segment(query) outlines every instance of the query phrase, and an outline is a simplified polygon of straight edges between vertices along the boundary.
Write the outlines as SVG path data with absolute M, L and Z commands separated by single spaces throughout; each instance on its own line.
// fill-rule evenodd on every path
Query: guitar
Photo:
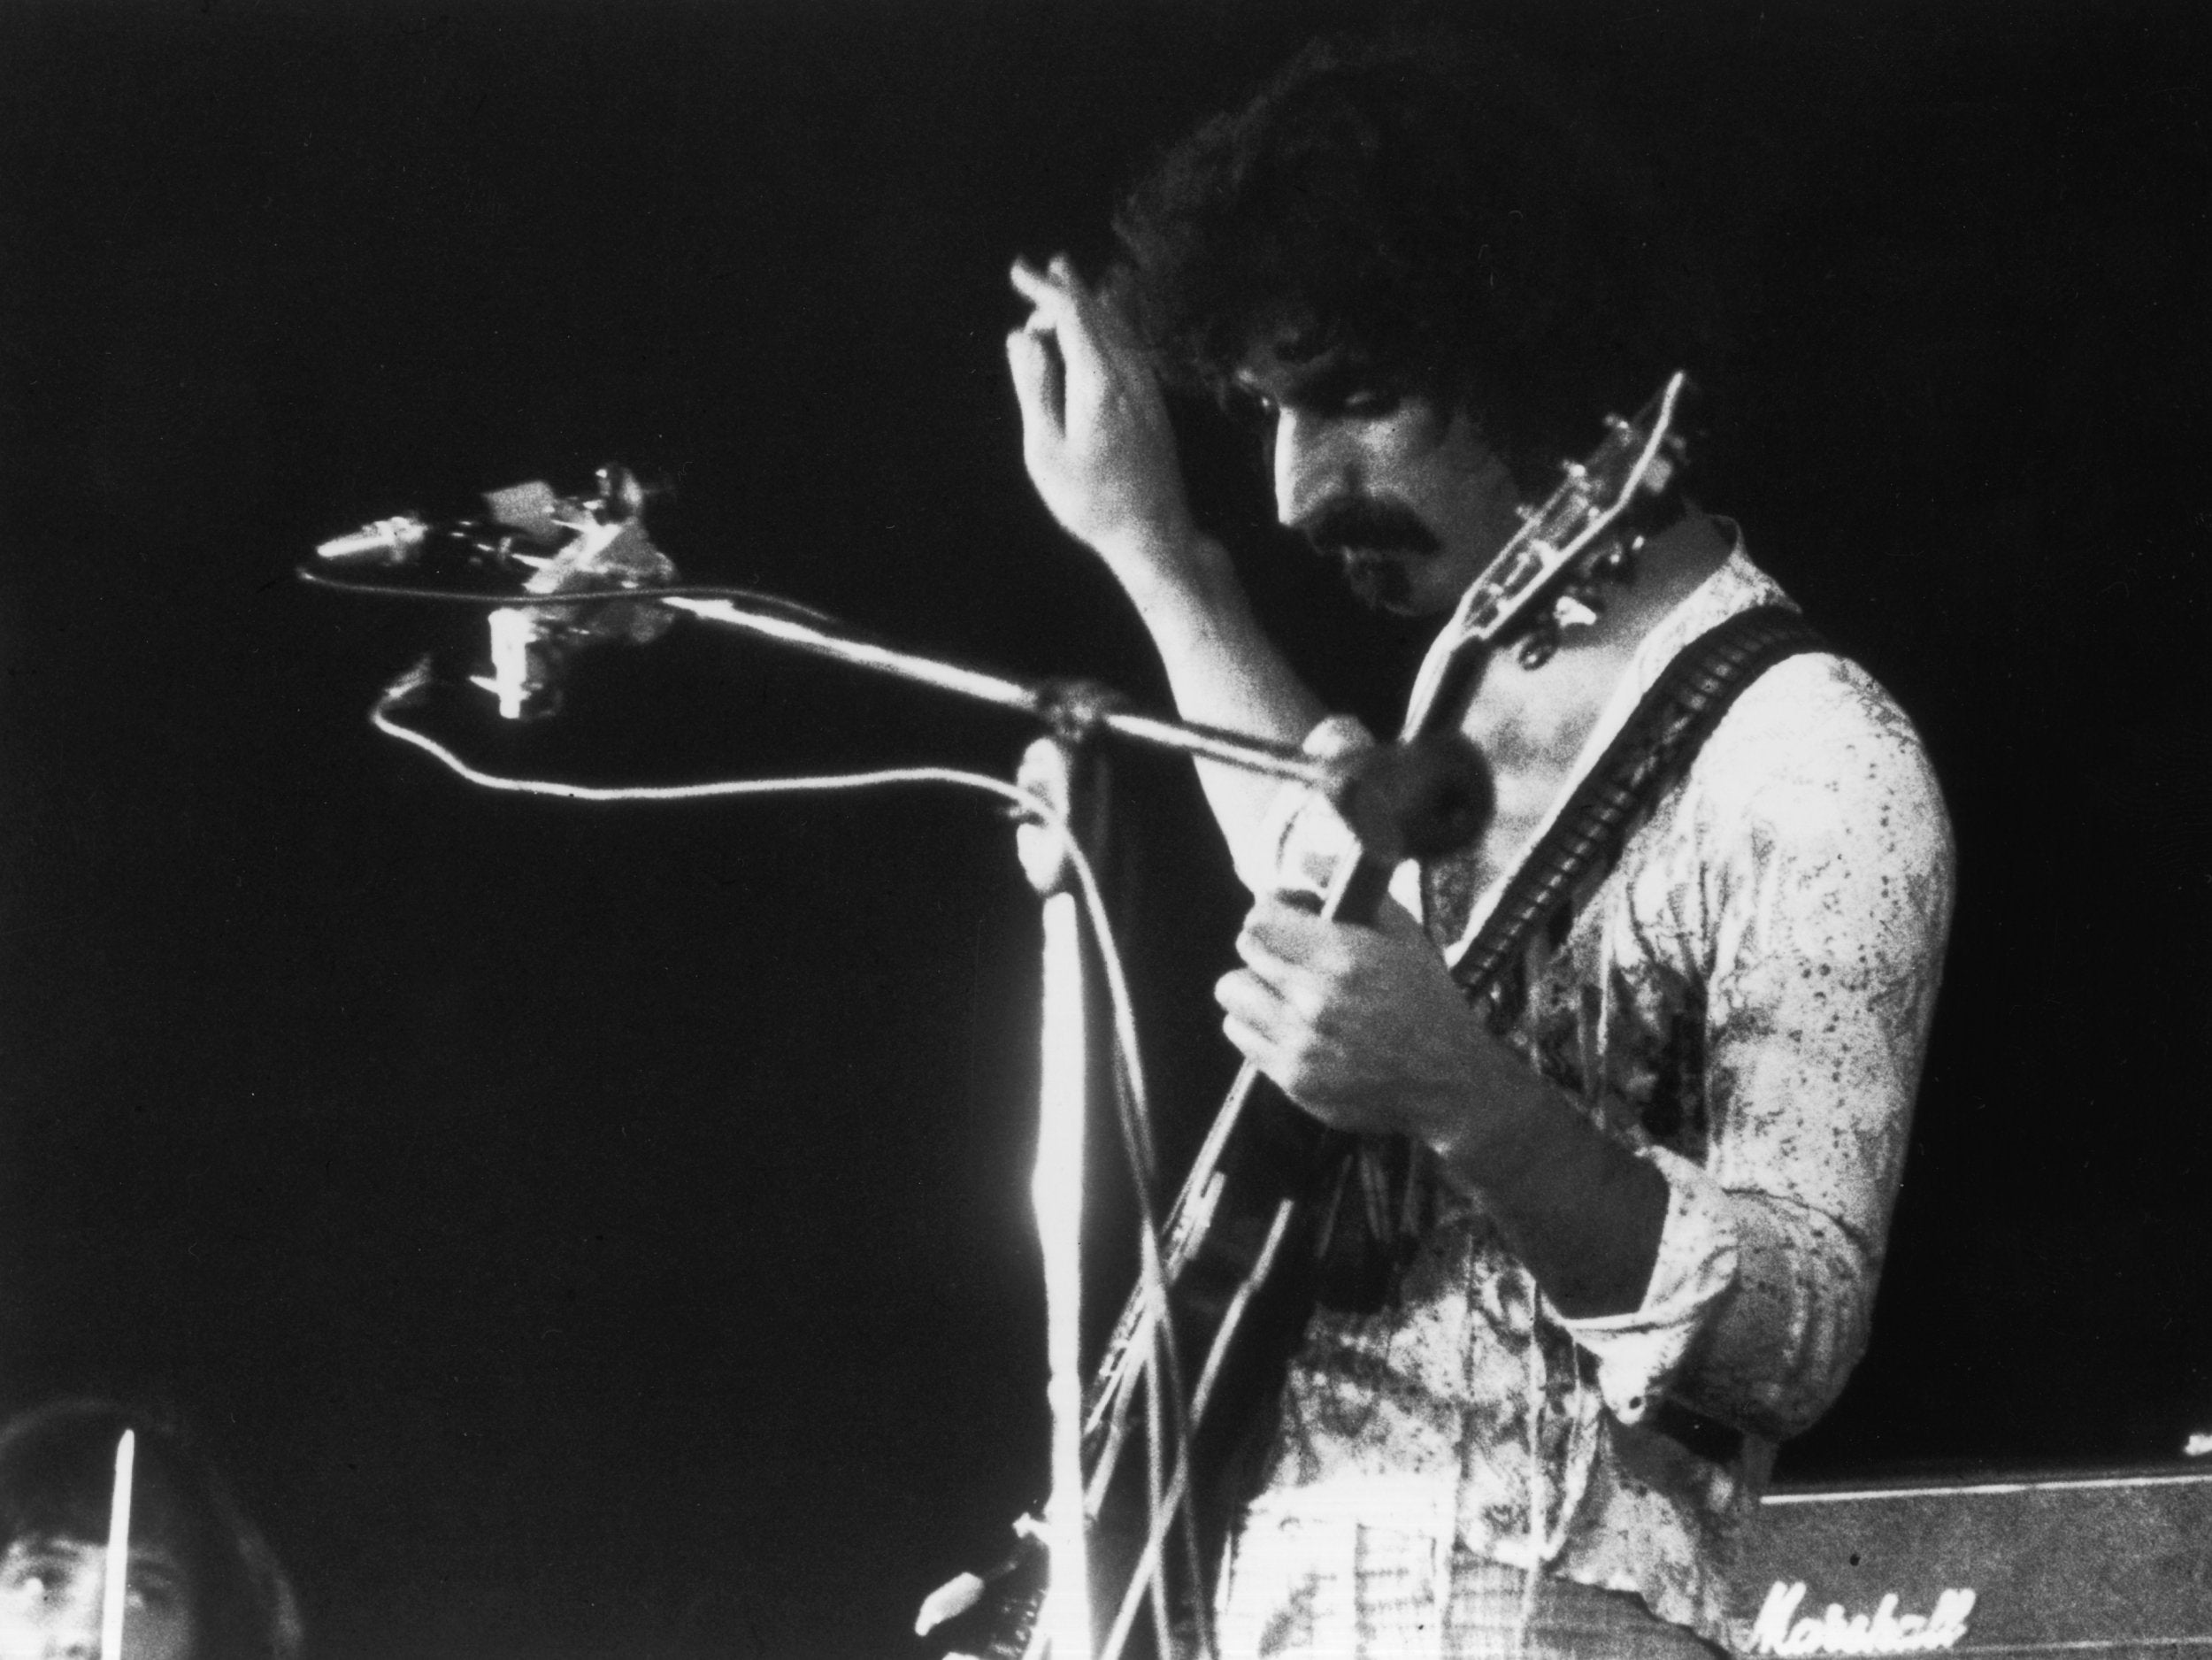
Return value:
M 1108 1621 L 1095 1652 L 1119 1660 L 1148 1602 L 1153 1649 L 1171 1652 L 1182 1628 L 1206 1651 L 1207 1589 L 1267 1432 L 1284 1372 L 1315 1307 L 1379 1308 L 1416 1240 L 1400 1218 L 1406 1149 L 1332 1132 L 1299 1111 L 1247 1063 L 1210 1126 L 1099 1364 L 1086 1398 L 1083 1425 L 1086 1512 L 1092 1524 L 1094 1605 Z M 1436 857 L 1472 841 L 1488 817 L 1486 774 L 1451 757 L 1458 706 L 1490 650 L 1512 642 L 1525 667 L 1540 668 L 1571 629 L 1596 620 L 1605 584 L 1627 582 L 1685 457 L 1678 420 L 1688 382 L 1678 373 L 1633 420 L 1611 418 L 1596 451 L 1575 464 L 1462 596 L 1417 679 L 1397 748 L 1402 772 L 1337 803 L 1362 846 L 1337 868 L 1319 914 L 1348 922 L 1371 922 L 1400 858 Z M 1036 1623 L 1048 1566 L 1036 1526 L 1025 1518 L 1017 1552 L 989 1576 L 964 1575 L 930 1598 L 917 1625 L 941 1653 L 1000 1660 L 1038 1660 L 1044 1648 Z

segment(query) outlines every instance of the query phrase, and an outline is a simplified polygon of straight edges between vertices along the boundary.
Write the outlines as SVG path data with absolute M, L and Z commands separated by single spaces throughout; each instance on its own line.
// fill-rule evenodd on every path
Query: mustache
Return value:
M 1322 503 L 1302 530 L 1318 552 L 1340 556 L 1355 552 L 1432 555 L 1441 549 L 1438 537 L 1409 508 L 1363 496 L 1338 496 Z

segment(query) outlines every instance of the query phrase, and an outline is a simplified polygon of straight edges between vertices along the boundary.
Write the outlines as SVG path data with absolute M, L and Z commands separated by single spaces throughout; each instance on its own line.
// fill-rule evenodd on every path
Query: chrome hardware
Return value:
M 1553 603 L 1552 618 L 1561 632 L 1593 626 L 1599 621 L 1602 613 L 1601 604 L 1594 595 L 1586 595 L 1571 590 L 1559 595 Z

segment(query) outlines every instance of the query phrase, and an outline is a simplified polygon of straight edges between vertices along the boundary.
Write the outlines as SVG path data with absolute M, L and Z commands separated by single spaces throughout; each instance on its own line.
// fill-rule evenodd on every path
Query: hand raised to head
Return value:
M 1172 558 L 1193 534 L 1171 427 L 1156 374 L 1111 304 L 1060 256 L 1041 270 L 1018 259 L 1010 273 L 1013 286 L 1033 307 L 1030 318 L 1007 338 L 1008 358 L 1023 420 L 1025 462 L 1046 507 L 1065 529 L 1102 555 L 1126 584 L 1141 579 L 1163 560 Z

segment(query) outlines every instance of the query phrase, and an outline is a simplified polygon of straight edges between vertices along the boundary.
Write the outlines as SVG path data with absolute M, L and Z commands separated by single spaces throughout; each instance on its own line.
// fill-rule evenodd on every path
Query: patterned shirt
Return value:
M 1622 1316 L 1568 1319 L 1553 1310 L 1472 1198 L 1448 1187 L 1394 1304 L 1373 1315 L 1318 1313 L 1286 1387 L 1283 1429 L 1222 1586 L 1226 1654 L 1442 1655 L 1455 1558 L 1505 1564 L 1638 1596 L 1660 1617 L 1724 1642 L 1732 1541 L 1754 1510 L 1779 1441 L 1809 1426 L 1835 1397 L 1863 1348 L 1953 906 L 1953 848 L 1947 814 L 1916 733 L 1882 688 L 1848 661 L 1809 652 L 1772 666 L 1740 695 L 1696 756 L 1512 976 L 1505 1040 L 1597 1124 L 1663 1172 L 1671 1199 L 1644 1303 Z M 1644 641 L 1577 765 L 1586 773 L 1674 654 L 1730 614 L 1787 600 L 1739 549 Z M 1348 834 L 1317 797 L 1300 795 L 1275 842 L 1283 878 L 1328 868 Z M 1653 1417 L 1662 1401 L 1742 1430 L 1740 1449 L 1693 1451 Z M 1452 886 L 1449 871 L 1403 868 L 1392 889 L 1410 908 Z M 1497 900 L 1502 880 L 1473 900 L 1442 949 L 1455 962 Z

